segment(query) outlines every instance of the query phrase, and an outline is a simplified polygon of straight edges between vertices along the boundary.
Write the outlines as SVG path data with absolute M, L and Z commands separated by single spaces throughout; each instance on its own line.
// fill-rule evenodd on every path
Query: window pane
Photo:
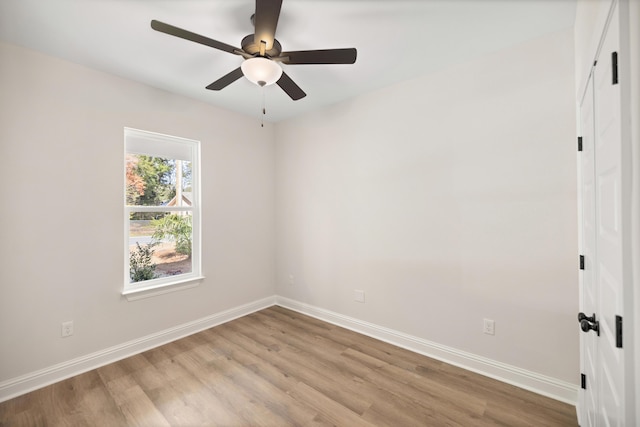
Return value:
M 199 279 L 201 275 L 200 237 L 199 174 L 200 142 L 194 140 L 128 128 L 124 128 L 125 142 L 125 243 L 124 283 L 123 294 L 131 294 Z
M 192 166 L 190 161 L 164 158 L 145 155 L 128 153 L 126 157 L 126 201 L 128 206 L 192 206 Z
M 130 282 L 137 282 L 189 273 L 192 271 L 192 216 L 190 212 L 175 212 L 171 213 L 161 212 L 138 212 L 130 214 L 129 227 L 129 262 Z

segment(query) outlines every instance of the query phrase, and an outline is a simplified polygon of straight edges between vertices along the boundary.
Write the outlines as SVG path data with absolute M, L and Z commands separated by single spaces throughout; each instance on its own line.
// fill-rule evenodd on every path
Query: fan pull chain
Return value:
M 261 127 L 264 127 L 264 118 L 266 114 L 265 101 L 265 88 L 266 87 L 262 86 L 262 108 L 261 123 Z

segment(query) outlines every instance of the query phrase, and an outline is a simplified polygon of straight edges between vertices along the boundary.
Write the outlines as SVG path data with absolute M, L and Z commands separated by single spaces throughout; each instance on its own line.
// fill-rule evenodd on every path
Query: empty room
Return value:
M 640 1 L 632 0 L 90 0 L 1 0 L 0 5 L 0 319 L 0 425 L 210 426 L 640 426 L 640 330 L 636 316 L 640 301 Z

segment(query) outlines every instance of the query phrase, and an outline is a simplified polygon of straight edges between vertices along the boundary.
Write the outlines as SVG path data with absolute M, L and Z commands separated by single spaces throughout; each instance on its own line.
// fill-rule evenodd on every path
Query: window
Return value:
M 199 142 L 191 140 L 133 129 L 125 127 L 125 277 L 123 294 L 138 294 L 144 291 L 167 291 L 168 286 L 180 285 L 179 287 L 194 285 L 201 279 L 200 250 Z

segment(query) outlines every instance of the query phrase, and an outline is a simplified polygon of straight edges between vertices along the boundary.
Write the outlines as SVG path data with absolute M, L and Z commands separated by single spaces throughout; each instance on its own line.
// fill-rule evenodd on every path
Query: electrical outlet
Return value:
M 354 290 L 354 300 L 357 302 L 364 303 L 365 301 L 365 294 L 363 290 Z
M 73 321 L 66 321 L 68 322 L 63 322 L 61 326 L 61 336 L 64 337 L 68 337 L 72 335 L 73 335 L 74 329 Z
M 484 319 L 483 324 L 483 333 L 486 334 L 491 335 L 495 335 L 495 321 L 490 319 Z
M 289 274 L 288 278 L 288 282 L 289 286 L 294 286 L 295 282 L 294 277 L 292 274 Z

